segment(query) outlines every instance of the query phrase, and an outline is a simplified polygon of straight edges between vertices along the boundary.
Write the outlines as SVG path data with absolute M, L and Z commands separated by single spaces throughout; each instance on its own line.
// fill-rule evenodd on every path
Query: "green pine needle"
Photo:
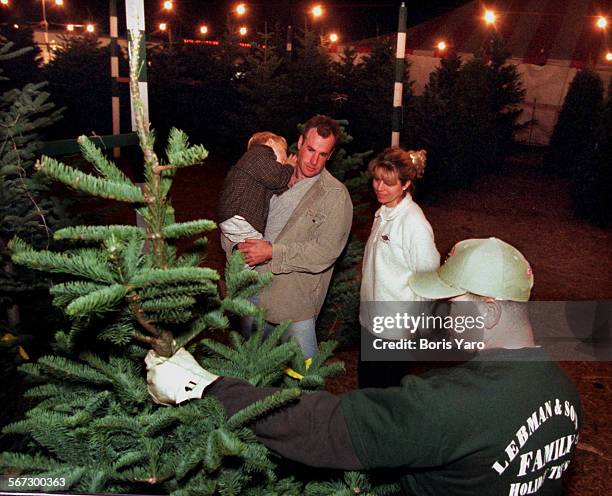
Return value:
M 127 176 L 113 163 L 105 157 L 102 151 L 85 135 L 81 135 L 77 140 L 82 154 L 86 160 L 94 165 L 97 171 L 107 179 L 119 183 L 123 183 L 127 185 L 134 186 Z
M 58 284 L 50 288 L 50 293 L 53 297 L 53 304 L 59 307 L 64 307 L 71 303 L 75 299 L 93 292 L 107 287 L 105 285 L 82 281 L 74 281 L 65 283 Z
M 102 241 L 106 239 L 110 236 L 115 236 L 120 239 L 131 237 L 145 238 L 145 233 L 143 229 L 135 226 L 117 225 L 111 225 L 107 226 L 73 226 L 61 229 L 53 233 L 56 240 L 66 239 L 81 240 Z
M 163 236 L 168 239 L 173 239 L 188 236 L 192 236 L 215 229 L 217 226 L 215 222 L 208 220 L 196 220 L 187 222 L 168 224 L 162 231 Z
M 208 155 L 208 151 L 201 145 L 189 146 L 187 135 L 182 131 L 175 128 L 172 128 L 169 134 L 168 142 L 168 146 L 166 151 L 169 163 L 175 167 L 181 167 L 190 166 L 204 161 Z
M 190 307 L 196 303 L 196 299 L 190 296 L 170 296 L 166 297 L 161 297 L 149 300 L 144 300 L 139 303 L 140 308 L 144 311 L 161 311 Z
M 133 203 L 143 203 L 145 200 L 140 188 L 136 186 L 95 177 L 68 166 L 49 157 L 43 155 L 36 165 L 36 169 L 48 176 L 65 184 L 73 189 L 99 197 L 104 198 Z
M 72 301 L 66 308 L 66 314 L 76 317 L 80 316 L 84 317 L 93 314 L 99 314 L 110 311 L 115 310 L 120 302 L 121 302 L 128 292 L 128 288 L 120 284 L 114 284 L 114 285 L 101 289 L 95 291 L 87 295 L 78 298 Z
M 233 429 L 244 426 L 261 417 L 286 405 L 297 400 L 301 396 L 301 391 L 295 388 L 281 390 L 269 396 L 250 405 L 232 416 L 228 421 L 228 426 Z
M 162 310 L 157 312 L 151 311 L 144 314 L 145 319 L 157 324 L 184 324 L 190 321 L 193 315 L 192 311 L 188 309 L 174 309 L 170 310 Z
M 142 287 L 153 286 L 158 286 L 164 284 L 170 284 L 196 282 L 204 282 L 212 280 L 218 280 L 219 278 L 217 271 L 208 268 L 192 267 L 183 267 L 179 268 L 159 269 L 152 268 L 141 272 L 134 277 L 131 282 L 133 285 Z
M 57 356 L 46 356 L 39 359 L 38 363 L 43 371 L 57 378 L 71 382 L 84 383 L 90 383 L 99 385 L 110 384 L 110 379 L 89 366 Z
M 115 275 L 110 271 L 106 261 L 100 253 L 95 251 L 85 249 L 61 254 L 55 253 L 48 251 L 37 251 L 33 249 L 23 241 L 18 238 L 11 240 L 9 247 L 11 248 L 13 262 L 38 270 L 50 272 L 69 274 L 86 278 L 98 282 L 115 283 Z

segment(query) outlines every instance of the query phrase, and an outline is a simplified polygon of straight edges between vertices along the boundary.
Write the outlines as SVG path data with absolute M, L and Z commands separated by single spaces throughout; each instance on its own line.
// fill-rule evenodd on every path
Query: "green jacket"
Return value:
M 301 400 L 253 423 L 255 434 L 268 448 L 285 457 L 311 466 L 348 470 L 375 469 L 395 469 L 404 494 L 412 496 L 484 496 L 517 495 L 558 496 L 563 494 L 563 475 L 577 446 L 581 415 L 580 400 L 577 390 L 563 371 L 542 348 L 484 350 L 471 361 L 451 367 L 434 369 L 420 376 L 405 376 L 400 387 L 381 389 L 370 388 L 349 392 L 340 397 L 323 391 L 302 395 Z M 277 388 L 258 388 L 238 379 L 226 377 L 218 380 L 205 391 L 217 399 L 224 405 L 228 416 L 276 392 Z
M 319 178 L 302 199 L 274 243 L 272 259 L 263 267 L 264 271 L 271 271 L 274 275 L 273 281 L 261 292 L 260 305 L 266 310 L 267 320 L 275 324 L 287 319 L 298 321 L 309 319 L 318 315 L 326 295 L 335 262 L 345 246 L 351 229 L 353 208 L 349 193 L 345 186 L 324 169 Z

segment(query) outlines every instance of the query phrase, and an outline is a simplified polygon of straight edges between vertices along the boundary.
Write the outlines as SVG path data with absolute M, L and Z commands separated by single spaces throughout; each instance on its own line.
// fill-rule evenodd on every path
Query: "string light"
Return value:
M 75 27 L 74 24 L 67 24 L 66 29 L 71 32 L 74 31 Z
M 208 33 L 208 27 L 206 25 L 202 25 L 199 30 L 200 34 L 202 34 L 204 35 Z
M 335 43 L 338 41 L 339 37 L 336 33 L 331 33 L 329 37 L 330 42 Z
M 437 47 L 438 50 L 442 51 L 446 50 L 447 46 L 444 40 L 438 42 Z
M 312 8 L 311 12 L 314 17 L 318 17 L 322 16 L 323 12 L 323 8 L 319 5 L 317 5 Z
M 86 27 L 86 31 L 89 33 L 93 33 L 95 30 L 95 28 L 93 24 L 87 24 Z
M 611 62 L 612 62 L 612 52 L 608 52 L 605 57 L 606 61 Z
M 167 29 L 167 23 L 163 22 L 161 23 L 159 23 L 158 27 L 160 31 L 166 31 Z
M 598 18 L 596 24 L 600 29 L 606 29 L 607 25 L 607 20 L 605 17 L 601 16 L 599 17 Z
M 247 33 L 248 32 L 247 27 L 243 26 L 239 28 L 239 33 L 241 36 L 245 36 Z
M 63 6 L 64 5 L 64 1 L 62 0 L 55 0 L 55 5 L 59 6 Z
M 487 25 L 495 24 L 496 20 L 496 15 L 494 11 L 490 10 L 486 10 L 483 17 Z
M 168 0 L 166 1 L 164 1 L 163 6 L 164 9 L 169 11 L 173 9 L 173 2 Z
M 0 0 L 0 4 L 5 5 L 3 6 L 8 6 L 9 4 L 9 0 Z
M 237 14 L 241 16 L 245 14 L 246 12 L 246 5 L 243 3 L 241 3 L 236 6 L 235 11 Z

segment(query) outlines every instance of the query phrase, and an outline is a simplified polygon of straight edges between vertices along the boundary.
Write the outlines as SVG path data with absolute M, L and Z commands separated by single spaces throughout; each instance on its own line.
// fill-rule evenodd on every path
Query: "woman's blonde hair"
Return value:
M 423 176 L 426 165 L 426 150 L 404 150 L 398 147 L 388 147 L 368 163 L 368 171 L 373 175 L 379 174 L 384 182 L 389 185 L 395 184 L 398 179 L 403 186 L 410 181 L 409 189 L 412 191 L 415 180 Z

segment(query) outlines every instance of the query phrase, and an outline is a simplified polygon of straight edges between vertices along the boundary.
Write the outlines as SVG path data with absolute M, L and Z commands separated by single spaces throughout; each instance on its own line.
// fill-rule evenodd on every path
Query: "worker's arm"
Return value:
M 272 450 L 285 457 L 311 466 L 350 470 L 357 470 L 363 468 L 354 451 L 341 408 L 339 397 L 326 392 L 303 394 L 298 401 L 256 421 L 251 426 L 260 441 Z M 277 388 L 259 388 L 237 379 L 224 377 L 220 379 L 206 389 L 205 394 L 214 397 L 221 402 L 230 416 L 252 403 L 276 392 Z
M 294 404 L 284 407 L 254 422 L 251 426 L 260 441 L 274 451 L 287 458 L 312 466 L 351 470 L 364 468 L 355 453 L 342 411 L 340 398 L 326 392 L 305 394 Z M 153 399 L 158 403 L 170 405 L 201 398 L 203 394 L 214 397 L 221 402 L 230 416 L 251 404 L 277 392 L 278 388 L 258 388 L 238 379 L 219 377 L 202 368 L 187 351 L 181 348 L 170 358 L 160 357 L 152 351 L 146 357 L 148 389 Z

